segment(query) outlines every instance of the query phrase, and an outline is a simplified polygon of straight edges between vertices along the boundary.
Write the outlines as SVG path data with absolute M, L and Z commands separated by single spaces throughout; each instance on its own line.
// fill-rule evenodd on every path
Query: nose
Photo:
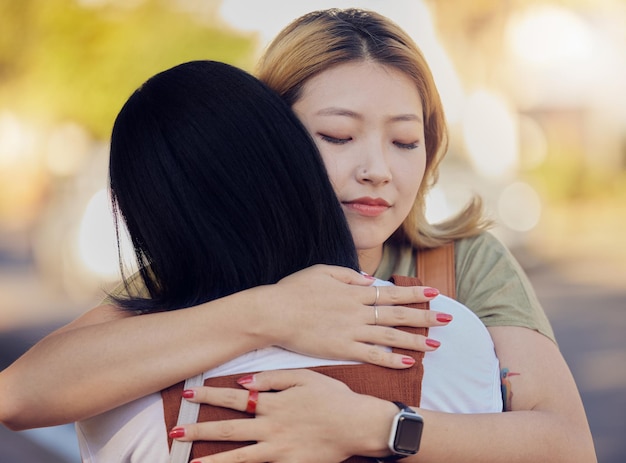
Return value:
M 361 183 L 368 183 L 374 185 L 381 185 L 391 182 L 392 178 L 392 174 L 388 158 L 388 154 L 382 146 L 377 149 L 368 151 L 362 154 L 361 161 L 356 171 L 357 180 Z

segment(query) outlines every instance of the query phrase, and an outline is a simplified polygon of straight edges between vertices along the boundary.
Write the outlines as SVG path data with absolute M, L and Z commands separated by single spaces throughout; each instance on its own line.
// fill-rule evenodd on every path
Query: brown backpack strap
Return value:
M 416 258 L 416 275 L 423 283 L 437 289 L 443 294 L 451 298 L 456 299 L 456 288 L 454 246 L 454 241 L 436 248 L 418 250 Z
M 392 351 L 414 357 L 416 362 L 413 367 L 401 370 L 394 370 L 369 364 L 324 366 L 308 368 L 342 381 L 357 393 L 366 394 L 392 401 L 399 401 L 416 406 L 420 405 L 421 393 L 421 383 L 424 371 L 422 361 L 425 353 L 394 348 Z M 176 425 L 184 383 L 182 382 L 161 391 L 166 425 L 168 431 Z M 241 447 L 253 443 L 247 442 L 195 441 L 192 447 L 191 458 L 193 459 Z M 254 417 L 240 411 L 203 404 L 200 408 L 198 422 L 248 418 Z M 235 381 L 244 374 L 240 374 L 208 379 L 203 383 L 207 386 L 241 388 Z M 421 285 L 418 278 L 395 276 L 391 280 L 397 285 Z M 356 456 L 344 461 L 351 463 L 371 463 L 376 459 Z M 403 327 L 399 329 L 427 336 L 428 328 L 411 328 Z M 409 307 L 428 310 L 428 303 L 410 305 Z M 168 436 L 168 443 L 171 448 L 172 441 Z

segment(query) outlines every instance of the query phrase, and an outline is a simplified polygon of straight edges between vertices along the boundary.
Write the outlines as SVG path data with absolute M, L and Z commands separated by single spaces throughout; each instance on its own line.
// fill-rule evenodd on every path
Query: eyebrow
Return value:
M 408 114 L 404 114 L 395 116 L 388 119 L 392 122 L 401 121 L 418 122 L 422 125 L 422 119 L 419 115 L 410 113 Z
M 346 109 L 338 107 L 330 107 L 319 110 L 315 115 L 326 116 L 343 116 L 348 117 L 359 120 L 363 119 L 362 115 L 353 111 Z M 387 121 L 392 122 L 405 121 L 412 122 L 414 121 L 423 124 L 422 119 L 419 115 L 411 113 L 402 114 L 390 117 Z
M 330 107 L 319 110 L 315 115 L 328 116 L 343 116 L 350 117 L 356 119 L 362 119 L 361 115 L 353 111 L 337 107 Z

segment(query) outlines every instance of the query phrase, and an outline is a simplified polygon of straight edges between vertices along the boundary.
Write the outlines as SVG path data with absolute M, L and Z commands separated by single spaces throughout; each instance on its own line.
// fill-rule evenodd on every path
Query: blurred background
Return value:
M 96 304 L 119 277 L 117 244 L 107 197 L 108 138 L 116 114 L 132 91 L 154 73 L 190 59 L 218 59 L 254 72 L 254 64 L 268 41 L 293 18 L 317 8 L 358 6 L 375 10 L 395 20 L 413 36 L 430 63 L 444 101 L 451 134 L 450 152 L 442 167 L 441 180 L 428 199 L 428 215 L 437 222 L 461 207 L 471 193 L 482 195 L 497 226 L 493 231 L 510 246 L 528 273 L 553 324 L 561 348 L 573 372 L 583 397 L 601 463 L 626 462 L 626 339 L 626 248 L 623 231 L 626 227 L 626 3 L 622 0 L 483 0 L 468 2 L 457 0 L 282 1 L 265 0 L 0 0 L 0 368 L 4 367 L 45 334 Z M 0 426 L 0 461 L 79 462 L 71 426 L 13 433 Z

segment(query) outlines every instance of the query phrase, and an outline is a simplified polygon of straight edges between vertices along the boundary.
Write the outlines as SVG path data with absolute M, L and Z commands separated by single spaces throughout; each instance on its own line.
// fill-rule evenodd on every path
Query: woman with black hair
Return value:
M 114 298 L 122 307 L 143 313 L 172 310 L 193 306 L 256 286 L 276 283 L 285 276 L 315 264 L 333 264 L 358 270 L 358 261 L 349 230 L 318 153 L 305 130 L 286 105 L 270 90 L 247 73 L 222 63 L 199 61 L 182 64 L 152 77 L 133 94 L 122 108 L 113 127 L 110 157 L 110 188 L 114 212 L 122 218 L 130 235 L 139 267 L 140 282 L 147 290 L 147 297 L 136 295 Z
M 222 63 L 199 61 L 182 64 L 150 78 L 129 98 L 117 117 L 112 132 L 110 159 L 110 188 L 114 213 L 123 220 L 131 239 L 140 271 L 124 281 L 124 292 L 114 292 L 111 298 L 118 306 L 136 314 L 173 311 L 225 297 L 253 287 L 276 284 L 285 277 L 315 264 L 329 264 L 358 272 L 358 260 L 350 231 L 314 143 L 286 103 L 259 81 L 241 70 Z M 166 461 L 169 454 L 162 395 L 155 392 L 76 424 L 84 462 L 137 461 Z M 276 347 L 269 347 L 238 358 L 204 374 L 208 377 L 221 375 L 230 368 L 238 372 L 285 367 L 286 360 L 296 367 L 333 363 L 288 352 Z M 134 381 L 142 381 L 135 372 L 127 371 Z M 168 339 L 163 339 L 163 350 L 168 350 Z M 137 316 L 138 323 L 147 317 Z

